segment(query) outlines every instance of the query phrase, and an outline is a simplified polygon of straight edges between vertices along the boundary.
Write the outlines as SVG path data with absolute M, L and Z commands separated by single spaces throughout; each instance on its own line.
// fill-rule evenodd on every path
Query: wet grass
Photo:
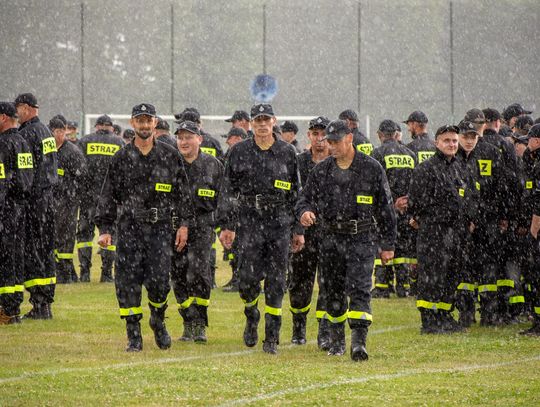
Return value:
M 369 362 L 353 363 L 348 357 L 329 357 L 317 349 L 315 341 L 317 325 L 313 312 L 308 321 L 308 345 L 299 347 L 290 344 L 291 319 L 285 302 L 280 351 L 276 357 L 262 353 L 261 344 L 249 350 L 242 343 L 243 318 L 242 304 L 237 294 L 223 293 L 220 288 L 213 291 L 210 312 L 209 344 L 203 345 L 174 341 L 172 348 L 166 351 L 157 350 L 149 327 L 147 307 L 143 321 L 144 349 L 139 355 L 124 352 L 126 342 L 123 323 L 117 316 L 117 305 L 112 284 L 93 283 L 58 286 L 53 321 L 25 321 L 22 325 L 0 327 L 0 405 L 18 406 L 45 405 L 145 405 L 394 405 L 540 405 L 540 339 L 521 337 L 517 333 L 524 325 L 501 328 L 472 327 L 468 333 L 450 336 L 419 336 L 418 316 L 412 299 L 373 300 L 374 321 L 368 338 Z M 171 293 L 168 324 L 171 335 L 176 339 L 181 335 L 181 322 Z M 218 285 L 223 285 L 229 277 L 229 269 L 220 261 L 218 272 Z M 98 279 L 98 268 L 94 267 L 93 279 Z M 258 333 L 263 334 L 262 323 Z

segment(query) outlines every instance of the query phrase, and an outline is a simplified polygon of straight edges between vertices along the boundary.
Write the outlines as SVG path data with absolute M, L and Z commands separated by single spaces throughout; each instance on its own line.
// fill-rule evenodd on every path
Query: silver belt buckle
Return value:
M 356 220 L 352 220 L 350 221 L 353 225 L 353 230 L 352 234 L 357 234 L 358 232 L 358 221 Z
M 262 198 L 262 194 L 259 194 L 255 195 L 255 208 L 258 210 L 262 209 L 261 208 L 259 203 L 259 199 Z
M 158 209 L 156 208 L 150 208 L 150 215 L 148 221 L 153 224 L 157 222 L 158 220 Z

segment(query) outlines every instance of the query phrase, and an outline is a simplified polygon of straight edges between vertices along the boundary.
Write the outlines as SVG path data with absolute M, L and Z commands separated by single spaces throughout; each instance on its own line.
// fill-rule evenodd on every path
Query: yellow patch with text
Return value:
M 414 169 L 414 159 L 408 155 L 389 155 L 384 157 L 386 166 L 387 169 L 392 168 L 409 168 Z
M 64 169 L 60 168 L 57 169 L 57 174 L 60 176 L 64 176 L 65 172 Z
M 114 144 L 96 143 L 88 143 L 87 148 L 86 155 L 97 155 L 114 156 L 117 151 L 120 150 L 120 146 Z
M 217 153 L 215 148 L 205 147 L 200 147 L 200 150 L 205 153 L 214 156 L 215 158 Z
M 525 188 L 528 189 L 533 189 L 533 181 L 531 180 L 527 180 L 525 184 Z
M 173 185 L 169 184 L 156 183 L 155 190 L 159 192 L 167 192 L 167 193 L 172 191 L 172 186 Z
M 17 156 L 17 167 L 20 169 L 29 169 L 33 168 L 33 157 L 31 153 L 18 153 Z
M 491 176 L 492 174 L 492 160 L 478 160 L 478 163 L 480 171 L 480 175 L 485 176 Z
M 459 188 L 458 190 L 459 194 L 459 196 L 464 197 L 465 195 L 465 190 L 463 188 Z
M 55 141 L 54 137 L 50 137 L 42 140 L 43 154 L 45 155 L 57 151 L 56 141 Z
M 356 201 L 359 204 L 366 204 L 370 205 L 373 204 L 373 197 L 371 196 L 358 195 Z
M 291 188 L 291 183 L 279 180 L 275 180 L 274 185 L 275 188 L 286 190 L 290 190 Z
M 421 163 L 424 161 L 425 161 L 432 157 L 435 153 L 434 151 L 419 151 L 418 154 L 418 162 Z
M 366 143 L 362 144 L 358 144 L 356 148 L 357 148 L 357 151 L 361 152 L 367 155 L 371 155 L 371 154 L 373 150 L 373 145 L 370 143 Z
M 214 198 L 215 196 L 215 192 L 214 190 L 206 189 L 198 189 L 197 194 L 201 197 L 205 197 Z

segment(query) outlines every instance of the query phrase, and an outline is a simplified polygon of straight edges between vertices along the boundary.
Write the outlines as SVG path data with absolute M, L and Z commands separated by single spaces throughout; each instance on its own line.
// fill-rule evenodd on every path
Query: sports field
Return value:
M 497 328 L 473 327 L 468 333 L 449 336 L 420 336 L 418 318 L 413 299 L 373 300 L 374 321 L 368 339 L 369 362 L 352 363 L 348 353 L 343 357 L 330 357 L 318 350 L 315 341 L 317 324 L 312 311 L 308 323 L 308 345 L 299 347 L 290 344 L 291 318 L 285 302 L 281 343 L 278 356 L 263 354 L 260 343 L 256 348 L 248 349 L 242 343 L 244 316 L 238 294 L 224 293 L 219 289 L 213 290 L 210 311 L 209 344 L 203 345 L 175 341 L 168 351 L 157 350 L 148 323 L 149 312 L 146 306 L 143 322 L 144 351 L 136 354 L 124 352 L 126 341 L 124 323 L 119 319 L 113 284 L 88 283 L 58 286 L 53 321 L 26 321 L 18 326 L 0 326 L 0 406 L 48 405 L 53 406 L 133 405 L 150 406 L 173 405 L 227 406 L 244 405 L 471 405 L 494 406 L 540 405 L 540 338 L 522 337 L 516 333 L 526 325 Z M 171 294 L 167 325 L 174 340 L 181 336 L 181 320 Z M 229 268 L 219 261 L 218 285 L 223 285 L 229 276 Z M 98 279 L 99 262 L 96 258 L 93 279 Z M 261 322 L 258 335 L 263 336 L 264 328 Z M 24 313 L 30 308 L 25 302 Z

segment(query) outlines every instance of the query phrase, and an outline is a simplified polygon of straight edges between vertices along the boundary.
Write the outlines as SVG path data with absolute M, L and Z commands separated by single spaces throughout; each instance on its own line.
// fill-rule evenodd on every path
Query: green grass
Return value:
M 124 353 L 126 343 L 124 322 L 119 319 L 113 284 L 97 284 L 99 261 L 95 261 L 92 284 L 58 285 L 53 321 L 26 321 L 20 326 L 0 326 L 0 406 L 136 405 L 147 406 L 176 405 L 392 405 L 509 405 L 540 405 L 540 339 L 520 336 L 516 333 L 526 325 L 498 328 L 473 327 L 468 333 L 449 336 L 419 336 L 419 318 L 412 299 L 373 300 L 374 321 L 368 339 L 369 362 L 353 364 L 348 353 L 343 357 L 330 357 L 318 350 L 315 342 L 317 326 L 313 311 L 308 317 L 308 345 L 299 347 L 290 344 L 291 320 L 286 297 L 279 355 L 273 356 L 263 354 L 261 344 L 250 350 L 241 343 L 244 320 L 239 294 L 224 293 L 219 289 L 213 290 L 210 311 L 209 344 L 203 345 L 174 341 L 172 348 L 166 351 L 157 350 L 148 323 L 148 311 L 145 300 L 143 325 L 144 351 L 137 354 Z M 181 320 L 171 293 L 167 327 L 175 340 L 181 335 Z M 224 262 L 219 262 L 218 285 L 223 285 L 230 273 Z M 264 329 L 262 322 L 258 331 L 262 337 Z M 23 312 L 30 307 L 25 303 Z

